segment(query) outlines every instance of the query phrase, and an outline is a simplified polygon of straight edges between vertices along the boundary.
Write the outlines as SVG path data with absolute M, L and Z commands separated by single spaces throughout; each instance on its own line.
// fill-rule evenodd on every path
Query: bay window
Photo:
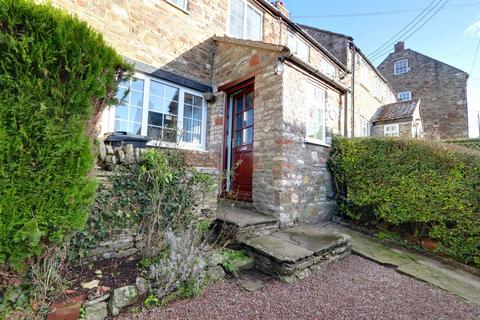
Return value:
M 255 40 L 259 41 L 262 40 L 263 16 L 261 12 L 245 0 L 229 0 L 229 16 L 228 31 L 231 36 L 242 39 Z
M 123 131 L 134 134 L 147 136 L 151 140 L 150 145 L 175 146 L 198 149 L 203 149 L 205 145 L 206 119 L 206 107 L 202 93 L 150 76 L 138 74 L 136 79 L 121 83 L 116 97 L 121 100 L 114 110 L 114 131 Z
M 325 112 L 326 106 L 326 102 L 325 91 L 315 86 L 310 85 L 310 92 L 307 107 L 306 132 L 306 141 L 312 143 L 325 144 L 326 138 Z

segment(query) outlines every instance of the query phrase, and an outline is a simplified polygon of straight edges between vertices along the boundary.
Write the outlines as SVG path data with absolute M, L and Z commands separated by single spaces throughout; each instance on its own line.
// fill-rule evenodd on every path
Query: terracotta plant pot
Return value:
M 80 318 L 80 311 L 82 304 L 85 299 L 84 295 L 78 295 L 74 296 L 68 297 L 51 304 L 54 311 L 47 316 L 47 320 L 76 320 Z
M 422 238 L 421 241 L 422 247 L 427 250 L 430 251 L 435 251 L 436 247 L 437 249 L 437 245 L 436 241 L 430 238 Z

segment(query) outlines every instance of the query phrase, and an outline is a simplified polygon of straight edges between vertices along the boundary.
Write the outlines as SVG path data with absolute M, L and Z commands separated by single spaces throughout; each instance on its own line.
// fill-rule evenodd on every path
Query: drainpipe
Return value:
M 356 71 L 355 73 L 356 53 L 356 47 L 353 41 L 349 41 L 349 46 L 352 51 L 352 63 L 351 68 L 352 72 L 351 99 L 351 103 L 352 109 L 351 107 L 352 112 L 351 119 L 351 137 L 354 137 L 355 121 L 355 77 Z

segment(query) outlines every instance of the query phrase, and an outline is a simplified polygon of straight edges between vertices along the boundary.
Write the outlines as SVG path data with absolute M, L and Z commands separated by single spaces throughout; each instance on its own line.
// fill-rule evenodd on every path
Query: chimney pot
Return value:
M 286 8 L 282 0 L 276 0 L 273 4 L 277 9 L 279 11 L 286 16 L 289 17 L 289 12 Z
M 404 50 L 405 44 L 403 41 L 401 41 L 397 42 L 394 46 L 394 52 L 396 53 L 400 52 Z

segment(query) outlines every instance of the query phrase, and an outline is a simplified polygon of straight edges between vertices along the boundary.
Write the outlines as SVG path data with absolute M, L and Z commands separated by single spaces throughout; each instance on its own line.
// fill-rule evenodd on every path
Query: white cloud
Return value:
M 473 37 L 480 37 L 480 17 L 477 16 L 476 21 L 475 21 L 467 27 L 465 31 L 465 35 Z

